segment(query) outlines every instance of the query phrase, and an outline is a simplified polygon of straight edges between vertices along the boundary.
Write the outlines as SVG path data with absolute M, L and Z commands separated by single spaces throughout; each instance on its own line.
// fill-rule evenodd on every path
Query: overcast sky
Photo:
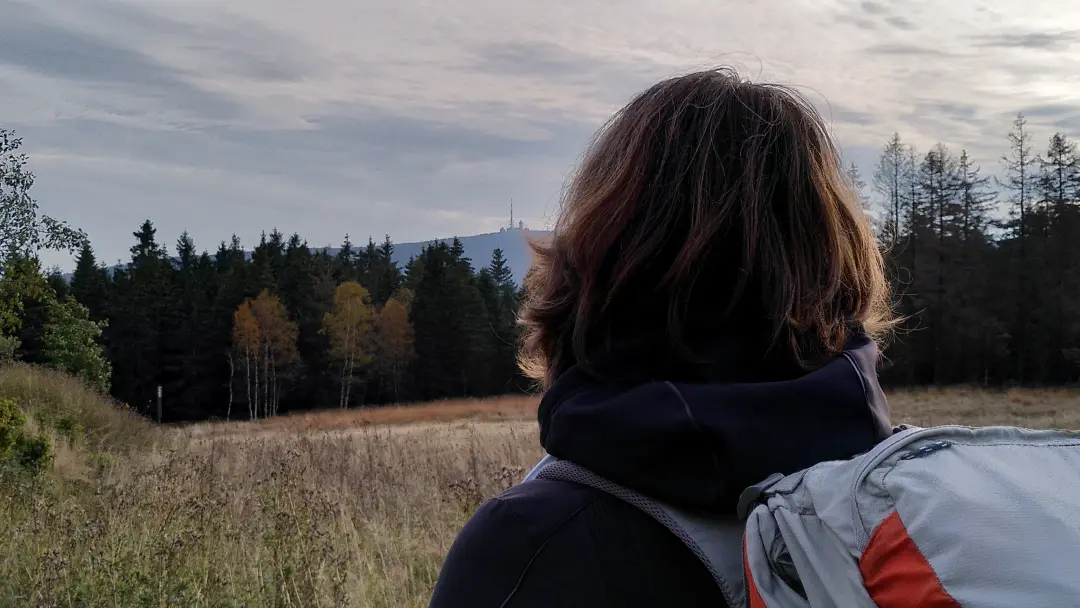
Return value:
M 357 242 L 388 233 L 400 242 L 493 231 L 506 222 L 508 201 L 513 197 L 516 214 L 533 227 L 544 227 L 556 210 L 561 187 L 588 137 L 613 110 L 657 79 L 718 64 L 734 65 L 752 79 L 799 85 L 829 118 L 846 155 L 869 173 L 879 148 L 894 130 L 923 149 L 937 141 L 969 150 L 987 169 L 995 169 L 1012 114 L 1027 112 L 1041 148 L 1054 129 L 1080 135 L 1080 7 L 1071 0 L 916 1 L 794 0 L 620 0 L 0 0 L 0 125 L 23 137 L 39 182 L 33 190 L 43 210 L 88 231 L 103 261 L 126 259 L 136 225 L 149 216 L 171 249 L 180 231 L 188 229 L 200 247 L 211 248 L 235 231 L 250 245 L 262 230 L 300 231 L 313 245 L 336 244 L 347 231 Z

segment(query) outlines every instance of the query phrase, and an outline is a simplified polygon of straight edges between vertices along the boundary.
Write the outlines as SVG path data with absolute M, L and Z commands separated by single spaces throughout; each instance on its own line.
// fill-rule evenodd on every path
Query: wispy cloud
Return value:
M 985 47 L 993 47 L 1009 49 L 1021 49 L 1042 50 L 1056 52 L 1066 51 L 1072 46 L 1080 42 L 1080 31 L 1068 31 L 1048 32 L 1044 31 L 1026 32 L 1005 32 L 973 36 L 976 46 Z
M 164 237 L 188 229 L 206 247 L 236 231 L 250 241 L 263 228 L 297 230 L 318 244 L 387 233 L 405 241 L 491 230 L 503 224 L 507 200 L 534 226 L 554 212 L 565 179 L 595 128 L 633 93 L 666 76 L 719 64 L 733 64 L 751 78 L 798 85 L 828 117 L 848 157 L 867 166 L 893 130 L 923 148 L 940 139 L 994 165 L 1012 112 L 1025 109 L 1039 132 L 1080 127 L 1080 57 L 1074 51 L 1080 24 L 1080 8 L 1050 0 L 988 8 L 973 0 L 943 3 L 842 0 L 723 4 L 704 0 L 549 0 L 463 0 L 451 3 L 380 0 L 236 0 L 226 4 L 207 0 L 0 0 L 0 125 L 24 135 L 39 181 L 35 189 L 43 208 L 86 228 L 107 260 L 125 256 L 131 231 L 145 216 L 155 219 Z

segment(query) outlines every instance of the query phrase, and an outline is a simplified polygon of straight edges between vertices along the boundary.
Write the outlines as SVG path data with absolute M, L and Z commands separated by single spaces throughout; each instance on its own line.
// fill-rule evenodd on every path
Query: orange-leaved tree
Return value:
M 264 378 L 263 389 L 264 416 L 272 416 L 277 414 L 280 401 L 282 379 L 298 359 L 297 346 L 298 326 L 290 320 L 287 309 L 278 297 L 270 295 L 267 290 L 263 290 L 252 303 L 252 311 L 258 321 L 262 338 L 261 350 L 263 359 Z
M 332 310 L 325 315 L 322 330 L 329 338 L 332 356 L 341 364 L 341 384 L 339 406 L 343 408 L 348 406 L 350 394 L 356 367 L 366 365 L 371 362 L 371 336 L 375 314 L 367 290 L 355 281 L 348 281 L 338 286 L 335 292 Z
M 400 287 L 393 293 L 391 297 L 404 306 L 406 312 L 411 313 L 412 304 L 415 297 L 415 293 L 407 287 L 403 286 Z
M 244 360 L 249 418 L 270 417 L 277 413 L 281 394 L 281 384 L 285 371 L 293 365 L 297 358 L 298 327 L 289 318 L 287 310 L 278 298 L 264 289 L 255 299 L 245 299 L 234 313 L 233 348 Z
M 250 299 L 246 299 L 238 307 L 234 314 L 233 333 L 233 349 L 244 361 L 246 390 L 249 418 L 255 418 L 257 404 L 252 398 L 252 385 L 258 386 L 258 356 L 261 334 L 257 320 L 253 312 Z M 227 418 L 231 417 L 231 408 L 232 404 L 230 399 L 227 412 Z M 256 387 L 255 395 L 257 399 L 258 392 Z M 233 380 L 230 376 L 230 387 Z
M 375 341 L 376 365 L 382 376 L 390 380 L 395 401 L 399 400 L 400 382 L 408 363 L 416 356 L 413 346 L 413 329 L 408 317 L 406 304 L 392 297 L 386 303 L 378 314 L 376 322 Z

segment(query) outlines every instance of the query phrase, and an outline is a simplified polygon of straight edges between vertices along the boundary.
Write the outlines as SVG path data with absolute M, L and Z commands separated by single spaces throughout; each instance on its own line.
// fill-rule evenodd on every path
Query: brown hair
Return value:
M 547 386 L 566 369 L 611 346 L 612 337 L 639 334 L 663 335 L 664 356 L 691 357 L 692 338 L 726 332 L 752 336 L 765 351 L 776 353 L 805 369 L 839 352 L 853 333 L 861 331 L 880 341 L 896 322 L 881 254 L 825 125 L 810 103 L 789 88 L 743 81 L 732 69 L 702 71 L 663 81 L 643 92 L 613 116 L 596 135 L 567 190 L 551 240 L 533 242 L 534 262 L 524 281 L 526 294 L 520 317 L 525 332 L 518 362 L 525 374 Z

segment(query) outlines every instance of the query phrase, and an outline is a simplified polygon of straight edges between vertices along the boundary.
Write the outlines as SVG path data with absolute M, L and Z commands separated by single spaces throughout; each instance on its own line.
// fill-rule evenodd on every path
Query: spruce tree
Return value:
M 107 270 L 98 264 L 93 248 L 88 241 L 83 247 L 77 256 L 75 269 L 71 278 L 70 285 L 71 295 L 88 309 L 91 320 L 100 321 L 106 318 L 108 311 L 108 297 L 110 276 Z

